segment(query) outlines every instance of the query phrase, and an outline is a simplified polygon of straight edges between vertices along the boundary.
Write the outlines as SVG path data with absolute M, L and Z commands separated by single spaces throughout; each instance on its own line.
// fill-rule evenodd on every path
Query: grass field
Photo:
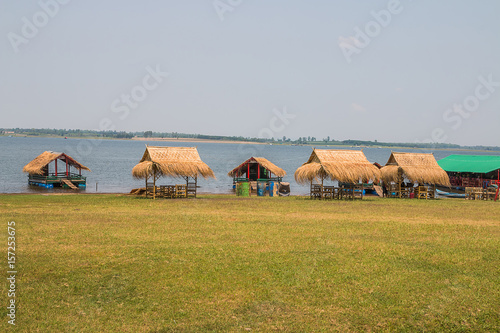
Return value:
M 208 196 L 187 200 L 150 200 L 118 195 L 0 195 L 3 249 L 7 253 L 7 221 L 16 221 L 17 286 L 16 295 L 17 312 L 16 332 L 145 332 L 276 331 L 299 332 L 338 331 L 372 331 L 499 332 L 500 325 L 500 203 L 458 200 L 425 201 L 370 198 L 354 202 L 323 202 L 294 197 L 241 199 L 231 196 Z M 1 306 L 2 332 L 9 328 L 6 306 Z M 5 304 L 8 284 L 2 283 L 1 292 Z

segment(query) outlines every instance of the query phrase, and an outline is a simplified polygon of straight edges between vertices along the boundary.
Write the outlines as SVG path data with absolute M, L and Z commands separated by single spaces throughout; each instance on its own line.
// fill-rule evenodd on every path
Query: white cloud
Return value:
M 338 42 L 340 47 L 342 48 L 346 48 L 359 47 L 360 43 L 361 45 L 360 41 L 353 36 L 343 37 L 344 36 L 339 36 L 339 38 Z
M 366 108 L 356 103 L 352 103 L 351 106 L 351 110 L 361 112 L 366 112 L 367 110 Z

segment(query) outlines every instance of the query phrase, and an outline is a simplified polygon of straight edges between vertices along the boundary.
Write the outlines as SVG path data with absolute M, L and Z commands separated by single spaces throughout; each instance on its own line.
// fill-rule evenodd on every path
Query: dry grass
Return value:
M 500 299 L 500 207 L 499 203 L 458 200 L 429 201 L 377 199 L 349 202 L 312 201 L 301 198 L 256 198 L 242 199 L 231 196 L 209 196 L 188 200 L 149 200 L 117 195 L 77 195 L 51 196 L 0 196 L 0 213 L 5 224 L 3 236 L 6 241 L 7 220 L 16 220 L 19 285 L 18 331 L 27 332 L 138 332 L 277 331 L 300 332 L 335 331 L 500 331 L 498 306 Z M 0 292 L 6 295 L 6 284 L 2 284 Z M 1 314 L 5 319 L 6 310 L 3 306 Z

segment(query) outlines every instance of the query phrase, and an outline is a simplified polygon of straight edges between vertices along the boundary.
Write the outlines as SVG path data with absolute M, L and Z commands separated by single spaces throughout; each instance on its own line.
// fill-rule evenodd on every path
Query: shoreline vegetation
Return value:
M 45 129 L 30 129 L 13 128 L 9 129 L 0 129 L 0 136 L 25 137 L 43 137 L 77 139 L 105 139 L 174 142 L 249 144 L 287 145 L 302 146 L 354 147 L 357 148 L 386 148 L 438 150 L 451 150 L 449 151 L 464 150 L 490 152 L 500 152 L 500 147 L 496 146 L 463 146 L 455 144 L 439 143 L 393 143 L 373 141 L 353 140 L 334 140 L 329 137 L 320 139 L 311 136 L 294 139 L 284 137 L 267 139 L 236 136 L 223 136 L 196 134 L 191 134 L 172 132 L 154 132 L 150 131 L 136 132 L 101 131 L 87 130 Z
M 15 296 L 20 315 L 17 323 L 26 332 L 44 331 L 112 332 L 137 331 L 151 332 L 280 331 L 307 332 L 327 331 L 348 332 L 366 331 L 495 332 L 500 329 L 499 290 L 500 207 L 494 202 L 457 200 L 406 200 L 369 198 L 353 202 L 311 200 L 298 197 L 271 198 L 201 195 L 196 199 L 153 200 L 123 195 L 1 195 L 0 216 L 3 221 L 14 221 L 19 242 L 16 247 L 18 275 L 22 284 Z M 8 283 L 0 286 L 0 292 L 7 296 Z M 8 310 L 4 306 L 1 312 L 5 319 Z

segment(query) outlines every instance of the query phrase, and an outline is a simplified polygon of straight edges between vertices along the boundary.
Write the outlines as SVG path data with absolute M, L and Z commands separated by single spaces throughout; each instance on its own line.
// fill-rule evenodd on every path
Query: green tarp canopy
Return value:
M 459 172 L 482 173 L 488 173 L 498 169 L 500 169 L 500 156 L 482 155 L 451 155 L 438 161 L 439 166 L 448 172 Z

